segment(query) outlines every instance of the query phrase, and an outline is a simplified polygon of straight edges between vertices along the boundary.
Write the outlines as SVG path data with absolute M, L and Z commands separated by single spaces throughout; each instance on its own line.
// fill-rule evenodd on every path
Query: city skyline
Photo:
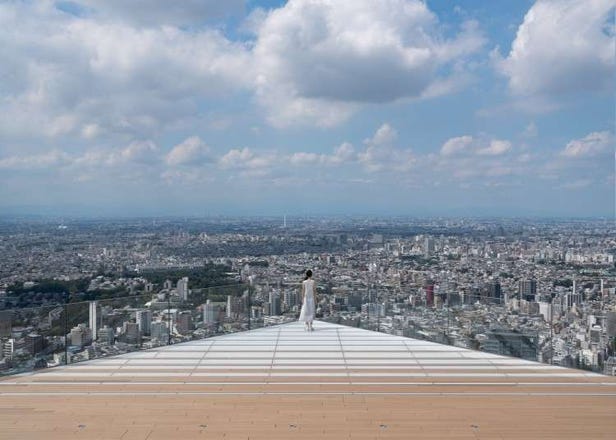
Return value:
M 58 1 L 0 2 L 0 41 L 5 62 L 0 71 L 0 211 L 6 215 L 149 216 L 278 215 L 367 215 L 547 217 L 614 217 L 614 110 L 613 105 L 614 37 L 613 4 L 608 0 L 581 2 L 566 0 L 502 2 L 369 1 L 190 1 L 180 8 L 163 1 L 148 1 L 148 7 L 125 7 L 124 2 L 91 0 Z

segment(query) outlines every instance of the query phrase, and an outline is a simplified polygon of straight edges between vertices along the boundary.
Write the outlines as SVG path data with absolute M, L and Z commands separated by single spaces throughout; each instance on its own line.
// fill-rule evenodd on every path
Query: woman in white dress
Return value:
M 315 314 L 315 284 L 312 278 L 312 270 L 307 270 L 305 279 L 302 283 L 302 306 L 299 318 L 299 321 L 305 323 L 305 330 L 309 331 L 313 331 L 313 325 L 312 325 Z

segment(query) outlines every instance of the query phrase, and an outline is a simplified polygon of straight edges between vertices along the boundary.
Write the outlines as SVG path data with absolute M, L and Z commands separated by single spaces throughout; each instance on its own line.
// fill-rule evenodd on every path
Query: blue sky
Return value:
M 614 213 L 614 12 L 611 0 L 468 1 L 368 0 L 218 1 L 114 0 L 34 1 L 0 0 L 0 197 L 1 213 L 106 215 L 345 214 L 470 215 L 612 217 Z

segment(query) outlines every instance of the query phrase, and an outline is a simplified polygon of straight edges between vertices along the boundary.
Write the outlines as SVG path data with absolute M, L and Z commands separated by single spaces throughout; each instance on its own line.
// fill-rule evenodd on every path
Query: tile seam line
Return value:
M 358 391 L 338 392 L 334 391 L 330 392 L 316 391 L 312 392 L 306 391 L 262 391 L 248 392 L 244 391 L 230 392 L 200 392 L 65 392 L 61 393 L 43 392 L 27 392 L 23 393 L 13 392 L 6 392 L 0 393 L 0 397 L 39 397 L 62 396 L 86 396 L 90 397 L 105 396 L 174 396 L 191 395 L 195 396 L 202 395 L 253 395 L 257 396 L 276 395 L 355 395 L 426 396 L 473 396 L 477 397 L 500 396 L 550 397 L 566 396 L 573 397 L 608 397 L 612 398 L 616 397 L 616 393 L 582 393 L 517 392 L 407 392 L 398 392 Z
M 190 377 L 194 373 L 195 373 L 197 369 L 201 363 L 205 359 L 207 355 L 210 351 L 212 347 L 216 344 L 216 340 L 213 340 L 209 345 L 206 350 L 203 354 L 201 358 L 195 364 L 193 368 L 190 373 Z
M 344 370 L 346 374 L 347 381 L 351 384 L 352 384 L 352 382 L 349 370 L 347 361 L 345 356 L 344 349 L 340 335 L 340 329 L 336 327 L 336 334 L 340 348 L 340 351 L 342 355 L 342 358 L 344 366 Z

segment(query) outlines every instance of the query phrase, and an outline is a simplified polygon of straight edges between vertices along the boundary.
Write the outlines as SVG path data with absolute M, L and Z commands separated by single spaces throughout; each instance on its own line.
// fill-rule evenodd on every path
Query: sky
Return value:
M 614 217 L 615 192 L 614 109 L 615 26 L 613 0 L 422 1 L 416 0 L 185 0 L 181 2 L 162 0 L 0 0 L 0 214 L 81 215 L 93 216 L 340 215 Z

